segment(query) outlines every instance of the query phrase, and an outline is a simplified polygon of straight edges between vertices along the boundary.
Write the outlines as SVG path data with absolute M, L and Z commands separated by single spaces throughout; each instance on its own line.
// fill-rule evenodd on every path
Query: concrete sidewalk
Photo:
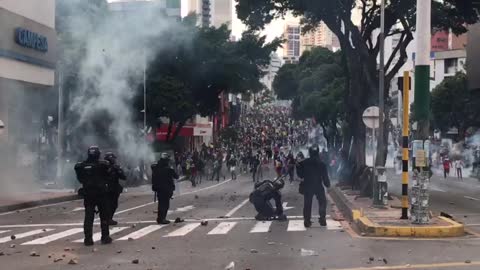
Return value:
M 49 204 L 73 200 L 80 199 L 80 198 L 74 190 L 63 189 L 61 190 L 42 189 L 35 192 L 13 193 L 4 195 L 0 195 L 0 212 L 4 212 L 13 211 L 21 209 L 44 205 Z
M 394 200 L 389 202 L 389 205 L 382 209 L 372 207 L 372 199 L 364 197 L 360 197 L 358 192 L 346 187 L 344 188 L 337 186 L 331 189 L 330 194 L 337 206 L 353 223 L 362 236 L 389 237 L 435 238 L 465 236 L 464 225 L 447 218 L 440 216 L 432 216 L 430 224 L 422 225 L 413 224 L 408 220 L 400 220 L 401 210 L 402 209 L 398 208 L 399 200 L 395 198 Z

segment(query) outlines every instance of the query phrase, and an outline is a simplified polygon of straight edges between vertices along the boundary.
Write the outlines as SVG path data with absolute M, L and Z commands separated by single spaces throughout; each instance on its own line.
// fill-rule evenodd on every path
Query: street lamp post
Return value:
M 378 142 L 377 149 L 379 150 L 377 154 L 377 160 L 380 160 L 382 163 L 384 159 L 383 151 L 384 143 L 384 103 L 385 81 L 385 69 L 384 65 L 385 59 L 384 51 L 385 35 L 385 0 L 381 0 L 381 18 L 380 20 L 381 24 L 380 28 L 379 45 L 379 51 L 380 57 L 379 62 L 379 128 L 378 139 L 377 144 Z M 378 164 L 374 164 L 374 167 Z

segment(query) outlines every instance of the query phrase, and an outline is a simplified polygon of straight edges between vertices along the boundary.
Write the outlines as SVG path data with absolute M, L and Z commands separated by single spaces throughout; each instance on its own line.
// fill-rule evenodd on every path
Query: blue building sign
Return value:
M 15 42 L 21 46 L 33 49 L 39 51 L 43 52 L 47 52 L 48 50 L 48 42 L 46 37 L 37 33 L 36 33 L 20 27 L 15 29 Z

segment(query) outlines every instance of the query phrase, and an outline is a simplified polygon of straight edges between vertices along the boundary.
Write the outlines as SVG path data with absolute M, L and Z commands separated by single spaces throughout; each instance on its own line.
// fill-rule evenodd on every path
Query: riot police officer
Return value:
M 312 225 L 311 220 L 311 214 L 313 195 L 317 198 L 319 209 L 319 222 L 321 226 L 326 226 L 326 208 L 327 204 L 324 186 L 328 188 L 330 187 L 330 181 L 329 179 L 326 165 L 320 160 L 318 145 L 314 145 L 309 148 L 309 158 L 301 161 L 298 167 L 297 172 L 298 177 L 303 178 L 303 183 L 304 207 L 303 211 L 304 221 L 304 226 L 308 228 Z
M 278 217 L 279 220 L 286 220 L 286 217 L 283 213 L 282 199 L 280 191 L 284 186 L 284 181 L 282 177 L 274 181 L 266 180 L 256 184 L 254 191 L 250 194 L 249 199 L 254 206 L 258 213 L 255 217 L 256 220 L 269 220 Z M 275 203 L 276 209 L 274 210 L 270 202 L 271 199 L 274 199 Z
M 108 226 L 109 214 L 107 196 L 108 188 L 109 170 L 109 166 L 108 162 L 100 160 L 101 153 L 99 147 L 95 146 L 91 146 L 88 150 L 88 156 L 86 160 L 75 165 L 75 170 L 78 180 L 83 186 L 84 205 L 85 209 L 84 228 L 84 243 L 86 246 L 90 246 L 94 244 L 92 236 L 93 234 L 93 225 L 95 213 L 95 209 L 97 206 L 99 212 L 101 223 L 101 244 L 110 244 L 112 240 L 109 235 L 109 224 Z
M 119 223 L 113 219 L 114 214 L 118 206 L 119 195 L 123 192 L 123 188 L 120 184 L 119 180 L 127 180 L 123 170 L 116 162 L 116 157 L 113 152 L 106 152 L 104 159 L 109 162 L 110 167 L 109 174 L 110 174 L 109 183 L 108 198 L 110 214 L 109 225 L 116 225 Z
M 152 189 L 156 194 L 158 202 L 157 223 L 160 224 L 169 224 L 170 222 L 166 218 L 170 204 L 170 200 L 172 196 L 175 189 L 175 185 L 174 180 L 179 178 L 177 174 L 174 169 L 169 166 L 170 158 L 167 153 L 162 153 L 159 161 L 155 164 L 151 164 L 152 172 Z

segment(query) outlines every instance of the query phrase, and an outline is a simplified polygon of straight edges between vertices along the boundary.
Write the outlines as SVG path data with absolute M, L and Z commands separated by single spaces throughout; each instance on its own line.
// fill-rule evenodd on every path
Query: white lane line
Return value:
M 288 224 L 287 232 L 288 231 L 304 231 L 307 229 L 304 227 L 303 220 L 290 220 Z
M 36 209 L 48 207 L 64 204 L 65 204 L 77 201 L 84 200 L 82 199 L 76 199 L 78 200 L 67 201 L 56 203 L 44 205 L 27 208 L 19 210 L 16 210 L 8 212 L 0 213 L 0 216 L 8 215 L 10 214 L 14 214 L 18 212 L 19 213 Z
M 464 198 L 471 200 L 478 201 L 480 201 L 480 199 L 468 196 L 464 196 Z
M 166 226 L 167 225 L 151 225 L 146 227 L 131 233 L 125 236 L 118 239 L 119 240 L 127 240 L 130 238 L 136 240 L 134 239 L 138 239 L 162 228 Z
M 20 245 L 35 245 L 46 244 L 59 239 L 83 232 L 83 228 L 74 228 L 58 233 L 54 234 L 44 237 L 36 239 L 32 241 L 26 242 Z
M 179 212 L 186 212 L 194 209 L 196 208 L 192 205 L 189 205 L 184 207 L 178 208 L 174 211 Z
M 16 240 L 17 239 L 20 239 L 35 235 L 54 230 L 55 229 L 36 229 L 38 230 L 27 231 L 29 232 L 22 233 L 15 235 Z M 0 243 L 5 243 L 11 241 L 12 241 L 11 236 L 6 237 L 0 238 Z
M 327 219 L 327 230 L 338 230 L 342 229 L 342 226 L 340 222 L 330 219 Z
M 128 228 L 129 227 L 114 227 L 110 229 L 110 235 L 112 235 L 116 233 L 120 232 Z M 94 242 L 101 240 L 101 232 L 98 232 L 92 235 L 94 236 L 92 237 Z M 81 243 L 85 240 L 83 238 L 79 239 L 72 242 L 78 243 Z
M 291 207 L 287 206 L 288 204 L 288 202 L 283 202 L 282 206 L 284 211 L 295 208 L 296 207 L 289 206 Z
M 247 198 L 234 208 L 228 212 L 225 216 L 226 217 L 230 217 L 242 207 L 250 200 Z
M 437 187 L 433 186 L 432 187 L 431 185 L 430 190 L 435 191 L 441 192 L 445 193 L 446 191 Z
M 221 235 L 226 234 L 238 223 L 236 222 L 221 222 L 213 229 L 209 232 L 208 231 L 208 235 Z
M 250 233 L 264 233 L 268 232 L 270 227 L 272 223 L 272 221 L 258 221 L 255 225 L 251 230 Z
M 202 224 L 198 223 L 190 223 L 192 224 L 187 224 L 180 228 L 176 230 L 171 232 L 163 237 L 170 237 L 183 236 L 189 233 Z
M 180 194 L 175 196 L 176 197 L 182 196 L 185 195 L 197 193 L 203 191 L 217 187 L 231 181 L 233 179 L 229 179 L 225 181 L 211 186 L 196 190 Z M 115 213 L 116 215 L 124 213 L 130 211 L 134 210 L 147 206 L 154 204 L 156 203 L 154 202 L 151 202 L 144 204 L 134 207 L 119 211 L 118 211 Z
M 0 234 L 5 233 L 11 231 L 9 230 L 0 230 Z
M 73 209 L 72 212 L 82 211 L 86 208 L 82 207 L 77 207 Z

